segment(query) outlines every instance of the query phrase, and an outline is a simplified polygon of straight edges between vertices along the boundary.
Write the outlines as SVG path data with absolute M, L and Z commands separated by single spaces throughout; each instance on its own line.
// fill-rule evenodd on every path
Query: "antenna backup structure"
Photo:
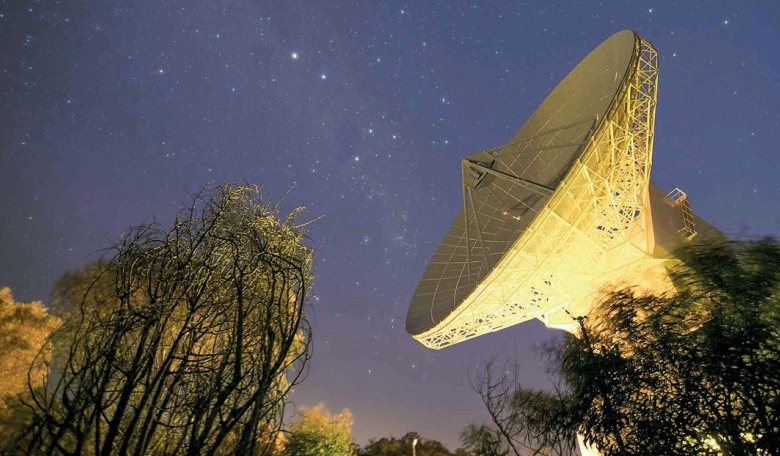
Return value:
M 692 213 L 686 194 L 678 189 L 666 194 L 650 183 L 658 73 L 657 53 L 651 44 L 630 30 L 615 33 L 593 50 L 558 84 L 508 143 L 473 154 L 462 160 L 463 207 L 433 255 L 413 295 L 406 320 L 406 331 L 427 347 L 438 349 L 537 317 L 550 327 L 575 330 L 575 318 L 589 313 L 605 284 L 626 282 L 649 289 L 670 284 L 664 264 L 682 243 L 718 236 L 717 230 Z

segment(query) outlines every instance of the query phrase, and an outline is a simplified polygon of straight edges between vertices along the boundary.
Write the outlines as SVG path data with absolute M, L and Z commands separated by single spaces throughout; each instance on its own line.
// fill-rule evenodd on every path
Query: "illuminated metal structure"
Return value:
M 717 236 L 717 231 L 692 212 L 686 194 L 678 189 L 667 195 L 650 183 L 658 70 L 657 52 L 650 43 L 628 30 L 613 35 L 592 51 L 555 88 L 508 143 L 467 156 L 462 162 L 463 206 L 430 261 L 412 299 L 405 328 L 417 340 L 431 348 L 438 349 L 537 317 L 551 327 L 573 330 L 576 317 L 588 313 L 604 284 L 622 282 L 631 277 L 631 285 L 652 287 L 669 283 L 664 263 L 681 243 Z

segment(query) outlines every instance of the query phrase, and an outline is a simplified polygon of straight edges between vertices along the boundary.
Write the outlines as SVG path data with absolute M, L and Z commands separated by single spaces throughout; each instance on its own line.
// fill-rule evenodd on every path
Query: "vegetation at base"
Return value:
M 177 215 L 171 225 L 153 222 L 132 228 L 97 261 L 63 275 L 56 283 L 47 311 L 41 303 L 15 303 L 8 288 L 0 290 L 0 454 L 17 455 L 263 455 L 286 456 L 409 455 L 414 438 L 418 456 L 464 456 L 472 454 L 460 449 L 453 454 L 440 443 L 410 432 L 400 439 L 392 437 L 373 440 L 362 449 L 354 444 L 351 434 L 352 416 L 348 409 L 331 416 L 322 405 L 301 413 L 299 420 L 284 428 L 283 419 L 290 389 L 304 378 L 311 351 L 311 337 L 306 312 L 313 276 L 311 271 L 313 256 L 297 218 L 302 208 L 281 217 L 278 205 L 263 199 L 257 186 L 231 184 L 201 191 Z
M 338 414 L 332 416 L 324 408 L 322 403 L 310 410 L 301 412 L 301 418 L 290 426 L 289 432 L 286 436 L 282 456 L 318 456 L 322 455 L 337 456 L 351 456 L 355 454 L 355 447 L 351 436 L 352 414 L 346 409 Z
M 311 333 L 305 314 L 312 284 L 312 253 L 296 220 L 301 208 L 281 217 L 278 206 L 262 199 L 258 187 L 228 185 L 198 192 L 170 226 L 152 222 L 130 229 L 100 260 L 64 275 L 55 285 L 49 312 L 39 303 L 16 303 L 7 288 L 0 288 L 0 454 L 16 455 L 152 454 L 233 455 L 436 456 L 576 455 L 578 434 L 605 455 L 771 455 L 780 447 L 780 243 L 773 238 L 685 248 L 669 271 L 678 292 L 661 296 L 640 295 L 630 288 L 616 291 L 587 318 L 579 318 L 580 337 L 567 337 L 548 351 L 552 367 L 562 382 L 551 392 L 524 387 L 517 364 L 490 359 L 472 374 L 472 386 L 481 396 L 493 423 L 488 426 L 469 425 L 461 434 L 462 447 L 452 453 L 441 443 L 410 432 L 399 438 L 382 436 L 359 448 L 351 437 L 352 415 L 347 409 L 333 416 L 319 406 L 301 413 L 299 420 L 285 429 L 283 419 L 290 389 L 304 378 L 310 355 Z
M 513 365 L 489 361 L 474 377 L 473 384 L 482 397 L 505 448 L 517 454 L 573 454 L 576 434 L 581 433 L 588 444 L 595 445 L 603 455 L 772 455 L 780 448 L 780 243 L 773 238 L 686 248 L 678 254 L 684 262 L 670 269 L 678 293 L 665 296 L 634 295 L 631 289 L 616 291 L 588 318 L 580 319 L 580 337 L 569 336 L 550 351 L 552 365 L 564 382 L 557 391 L 539 391 L 523 387 Z
M 371 439 L 367 445 L 358 450 L 358 456 L 407 456 L 412 454 L 412 447 L 415 440 L 414 451 L 417 456 L 468 456 L 469 454 L 465 450 L 459 449 L 452 453 L 440 442 L 423 438 L 416 432 L 408 432 L 402 438 L 389 437 L 385 437 L 378 439 Z
M 14 300 L 10 288 L 0 288 L 0 442 L 8 441 L 30 423 L 32 416 L 28 408 L 23 405 L 23 401 L 30 401 L 30 388 L 41 389 L 46 373 L 46 365 L 51 359 L 51 345 L 47 342 L 49 335 L 61 325 L 60 319 L 50 315 L 40 302 L 20 303 Z

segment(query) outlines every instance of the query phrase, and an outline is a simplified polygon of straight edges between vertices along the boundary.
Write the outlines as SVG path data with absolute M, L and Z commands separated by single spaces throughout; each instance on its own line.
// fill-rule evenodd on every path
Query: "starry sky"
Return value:
M 294 186 L 286 205 L 306 204 L 309 217 L 325 216 L 308 229 L 317 259 L 313 306 L 314 356 L 309 377 L 291 396 L 298 405 L 311 406 L 323 401 L 332 412 L 349 407 L 355 418 L 353 434 L 358 442 L 413 430 L 455 448 L 462 427 L 487 419 L 478 396 L 469 388 L 467 370 L 495 352 L 519 356 L 529 385 L 545 385 L 544 366 L 535 348 L 558 334 L 533 321 L 440 351 L 428 350 L 405 334 L 406 308 L 427 261 L 460 207 L 460 158 L 509 140 L 546 94 L 595 46 L 620 29 L 633 28 L 659 50 L 660 69 L 653 179 L 664 191 L 679 186 L 688 193 L 694 211 L 729 235 L 780 234 L 780 153 L 777 142 L 780 119 L 780 3 L 773 1 L 408 1 L 114 0 L 0 0 L 0 285 L 11 287 L 17 300 L 47 300 L 53 283 L 64 271 L 86 263 L 130 226 L 153 218 L 170 221 L 187 196 L 204 185 L 246 180 L 263 186 L 265 195 L 275 199 Z

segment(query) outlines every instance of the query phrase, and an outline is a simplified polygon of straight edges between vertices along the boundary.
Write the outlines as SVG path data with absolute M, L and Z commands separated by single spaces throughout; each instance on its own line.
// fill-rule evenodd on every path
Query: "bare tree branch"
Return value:
M 29 405 L 37 417 L 29 431 L 28 454 L 189 454 L 194 455 L 269 454 L 281 425 L 288 391 L 305 377 L 310 354 L 311 330 L 305 314 L 312 278 L 312 253 L 296 220 L 299 209 L 281 218 L 278 205 L 263 199 L 257 186 L 226 186 L 196 193 L 169 228 L 155 222 L 132 228 L 100 261 L 60 280 L 55 295 L 60 308 L 70 308 L 69 318 L 53 340 L 60 353 L 55 359 L 50 390 L 37 393 Z

